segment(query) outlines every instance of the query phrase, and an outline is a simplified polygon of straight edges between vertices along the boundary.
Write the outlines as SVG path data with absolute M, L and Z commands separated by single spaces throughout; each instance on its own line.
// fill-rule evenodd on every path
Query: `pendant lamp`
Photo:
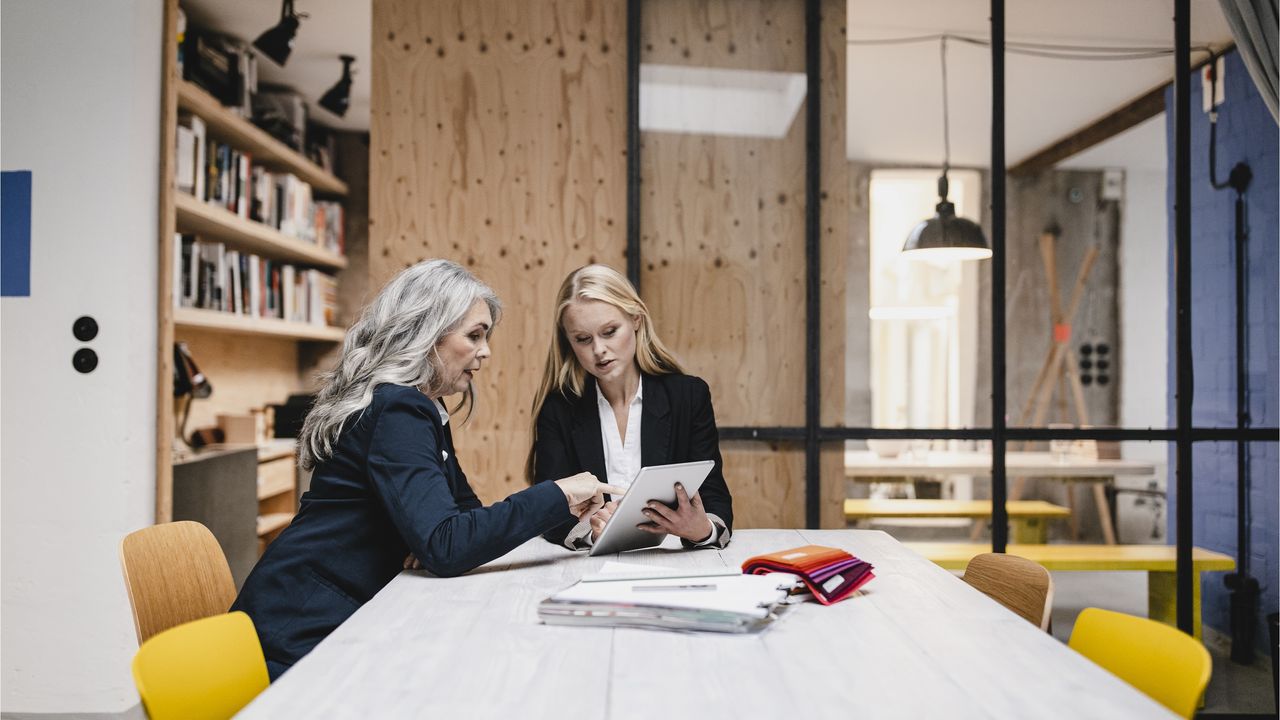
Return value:
M 939 202 L 934 216 L 918 224 L 910 233 L 902 250 L 911 257 L 935 260 L 977 260 L 991 258 L 992 252 L 979 225 L 970 220 L 956 216 L 954 204 L 948 200 L 948 174 L 950 157 L 946 59 L 946 36 L 941 39 L 941 53 L 944 129 L 944 161 L 942 174 L 938 181 Z

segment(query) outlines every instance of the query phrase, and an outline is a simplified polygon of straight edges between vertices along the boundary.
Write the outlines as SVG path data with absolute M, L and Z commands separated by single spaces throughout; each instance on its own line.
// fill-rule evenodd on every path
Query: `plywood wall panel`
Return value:
M 820 63 L 822 78 L 821 119 L 820 232 L 821 261 L 820 388 L 820 423 L 825 426 L 841 426 L 845 424 L 845 399 L 846 353 L 867 353 L 866 347 L 851 343 L 846 334 L 847 284 L 847 266 L 852 260 L 850 163 L 845 158 L 847 114 L 846 89 L 846 3 L 842 0 L 823 0 L 821 8 L 822 21 Z M 843 477 L 841 472 L 840 485 L 843 495 Z
M 735 138 L 646 132 L 642 137 L 641 257 L 643 291 L 663 335 L 693 372 L 709 380 L 721 426 L 796 426 L 804 424 L 805 318 L 805 105 L 801 106 L 784 138 Z M 805 72 L 803 2 L 737 2 L 646 0 L 642 7 L 643 62 L 773 71 Z M 820 205 L 821 283 L 820 411 L 824 425 L 844 423 L 845 269 L 849 254 L 848 165 L 844 157 L 845 8 L 833 0 L 823 3 L 822 56 L 823 85 Z M 803 451 L 797 446 L 771 447 L 760 443 L 725 443 L 726 471 L 743 526 L 802 526 L 804 522 Z M 842 443 L 823 448 L 821 523 L 829 527 L 843 527 Z
M 713 390 L 719 422 L 724 425 L 798 425 L 803 423 L 804 359 L 803 125 L 795 122 L 788 136 L 780 141 L 646 133 L 642 149 L 642 288 L 659 330 L 692 373 L 705 377 Z
M 803 444 L 748 441 L 721 442 L 725 476 L 734 500 L 734 526 L 739 529 L 759 528 L 804 527 L 805 476 Z
M 374 0 L 371 153 L 370 272 L 375 289 L 400 269 L 427 257 L 446 257 L 466 265 L 498 291 L 507 311 L 493 338 L 493 358 L 477 379 L 478 410 L 457 438 L 460 455 L 479 496 L 489 503 L 523 487 L 523 464 L 529 444 L 529 410 L 549 341 L 555 292 L 564 276 L 579 265 L 597 261 L 625 268 L 625 121 L 626 113 L 625 2 L 621 0 L 442 1 Z
M 528 408 L 550 336 L 552 300 L 564 273 L 589 261 L 625 266 L 625 3 L 541 1 L 527 3 L 374 1 L 373 113 L 371 146 L 370 277 L 375 289 L 396 271 L 424 257 L 449 257 L 465 264 L 497 289 L 508 311 L 493 340 L 494 358 L 478 380 L 479 410 L 457 437 L 464 464 L 481 498 L 490 503 L 523 486 L 521 472 L 528 441 Z M 720 425 L 800 425 L 804 418 L 804 107 L 781 140 L 644 135 L 642 151 L 642 290 L 663 336 L 693 371 L 711 382 Z M 803 2 L 645 0 L 641 10 L 644 62 L 804 72 Z M 843 179 L 843 4 L 825 2 L 824 61 L 827 74 L 823 118 L 823 335 L 840 339 L 822 346 L 823 421 L 835 425 L 843 415 L 845 204 L 847 179 Z M 804 525 L 803 453 L 798 445 L 736 442 L 722 444 L 740 527 Z M 839 507 L 841 447 L 835 442 L 823 451 L 823 525 L 839 522 Z
M 643 63 L 793 72 L 805 73 L 803 0 L 643 0 L 641 40 Z
M 804 383 L 804 231 L 805 107 L 802 103 L 783 139 L 645 132 L 641 137 L 641 287 L 660 331 L 693 373 L 703 376 L 711 385 L 721 425 L 772 426 L 803 424 Z M 804 6 L 802 2 L 645 0 L 641 11 L 642 62 L 772 71 L 804 72 Z

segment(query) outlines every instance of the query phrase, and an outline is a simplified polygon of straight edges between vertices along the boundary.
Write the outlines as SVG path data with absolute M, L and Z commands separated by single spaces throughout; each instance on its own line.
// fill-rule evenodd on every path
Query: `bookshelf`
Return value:
M 173 343 L 184 342 L 214 388 L 211 397 L 193 401 L 187 430 L 214 425 L 217 414 L 243 415 L 266 404 L 283 403 L 291 393 L 309 392 L 322 362 L 344 338 L 344 328 L 280 318 L 279 293 L 260 273 L 254 287 L 273 294 L 276 304 L 272 309 L 258 299 L 248 302 L 250 282 L 242 272 L 243 292 L 225 292 L 240 305 L 236 312 L 183 305 L 190 297 L 178 297 L 190 292 L 194 282 L 182 283 L 184 272 L 190 277 L 184 244 L 175 243 L 175 234 L 194 235 L 201 244 L 217 244 L 222 251 L 239 253 L 249 263 L 296 266 L 299 274 L 313 269 L 337 278 L 340 293 L 348 257 L 312 240 L 290 235 L 255 219 L 242 208 L 240 213 L 180 190 L 175 181 L 179 113 L 189 113 L 203 121 L 205 136 L 251 158 L 251 165 L 276 174 L 289 174 L 306 183 L 317 198 L 350 202 L 349 184 L 225 107 L 201 87 L 181 79 L 176 62 L 178 0 L 166 0 L 161 115 L 161 165 L 159 234 L 156 461 L 156 523 L 172 520 L 174 451 L 183 447 L 175 432 L 178 422 L 173 395 Z M 255 539 L 259 552 L 291 521 L 298 506 L 299 476 L 292 440 L 274 440 L 258 445 Z M 251 193 L 240 196 L 240 202 L 255 201 L 259 198 Z M 311 316 L 316 318 L 315 303 L 311 302 Z
M 203 118 L 212 136 L 253 155 L 255 161 L 294 174 L 311 185 L 316 192 L 332 195 L 345 196 L 348 191 L 346 183 L 221 105 L 215 98 L 195 84 L 176 78 L 178 108 Z

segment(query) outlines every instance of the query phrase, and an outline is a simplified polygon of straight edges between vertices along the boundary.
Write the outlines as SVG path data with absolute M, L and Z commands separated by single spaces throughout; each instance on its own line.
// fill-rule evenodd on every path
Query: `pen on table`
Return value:
M 714 590 L 717 585 L 704 583 L 704 584 L 657 585 L 638 585 L 632 587 L 633 591 L 670 591 L 693 590 Z

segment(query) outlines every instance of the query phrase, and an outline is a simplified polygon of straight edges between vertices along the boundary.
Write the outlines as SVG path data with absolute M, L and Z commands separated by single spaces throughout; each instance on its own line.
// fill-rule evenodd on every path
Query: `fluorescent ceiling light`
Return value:
M 640 130 L 645 131 L 747 137 L 781 138 L 786 135 L 805 96 L 807 80 L 805 74 L 682 66 L 642 64 L 640 68 Z

